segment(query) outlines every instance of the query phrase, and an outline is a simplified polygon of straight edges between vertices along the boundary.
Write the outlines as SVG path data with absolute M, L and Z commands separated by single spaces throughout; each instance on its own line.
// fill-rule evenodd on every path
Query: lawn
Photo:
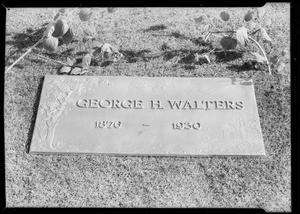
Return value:
M 290 87 L 289 77 L 290 71 L 290 63 L 286 63 L 285 76 L 275 71 L 270 75 L 265 67 L 255 68 L 244 66 L 249 57 L 237 51 L 227 53 L 221 52 L 210 55 L 212 63 L 194 63 L 191 59 L 195 53 L 201 54 L 206 49 L 196 42 L 200 32 L 193 20 L 206 12 L 212 17 L 216 26 L 223 26 L 218 14 L 225 9 L 237 25 L 241 27 L 243 17 L 250 8 L 119 8 L 113 13 L 108 13 L 105 8 L 94 8 L 92 19 L 88 24 L 92 24 L 96 27 L 99 42 L 108 43 L 118 48 L 126 60 L 109 64 L 103 64 L 93 61 L 89 72 L 83 75 L 100 76 L 122 76 L 221 77 L 252 78 L 254 83 L 258 109 L 267 157 L 203 157 L 199 156 L 183 157 L 80 155 L 45 155 L 27 154 L 31 139 L 44 76 L 58 74 L 60 65 L 40 58 L 36 54 L 43 55 L 54 60 L 65 61 L 68 56 L 72 56 L 80 60 L 91 48 L 91 42 L 83 43 L 82 39 L 87 23 L 81 22 L 77 15 L 70 25 L 75 35 L 74 41 L 69 46 L 61 45 L 56 53 L 48 54 L 41 44 L 5 74 L 5 95 L 4 99 L 6 200 L 7 207 L 183 207 L 262 208 L 269 212 L 284 211 L 291 211 L 291 190 Z M 43 25 L 53 18 L 59 8 L 12 8 L 7 10 L 6 25 L 6 66 L 8 66 L 40 39 L 43 33 Z M 273 39 L 273 43 L 270 55 L 278 54 L 284 49 L 290 50 L 290 5 L 286 3 L 274 3 L 266 5 L 267 15 L 272 21 L 272 25 L 268 28 L 268 35 Z

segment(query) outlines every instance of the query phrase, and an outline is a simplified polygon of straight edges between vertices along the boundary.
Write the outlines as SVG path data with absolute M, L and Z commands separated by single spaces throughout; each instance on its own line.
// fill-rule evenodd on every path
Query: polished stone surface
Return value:
M 30 149 L 30 153 L 84 153 L 126 155 L 259 155 L 265 155 L 265 152 L 252 80 L 248 80 L 233 78 L 193 78 L 171 77 L 132 77 L 110 76 L 69 76 L 47 75 L 44 80 L 40 102 Z

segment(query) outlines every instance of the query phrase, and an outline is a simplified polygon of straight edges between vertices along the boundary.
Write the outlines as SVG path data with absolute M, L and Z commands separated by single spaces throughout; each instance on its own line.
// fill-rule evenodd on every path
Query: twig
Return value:
M 226 31 L 216 31 L 210 32 L 211 34 L 218 33 L 235 33 L 237 32 L 233 30 L 230 30 Z
M 266 60 L 268 67 L 269 74 L 271 75 L 271 69 L 269 61 L 264 50 L 258 42 L 254 39 L 248 36 L 249 40 L 253 41 L 259 48 L 263 54 Z
M 227 33 L 234 33 L 237 31 L 228 30 L 230 31 L 215 31 L 209 32 L 206 36 L 204 40 L 205 41 L 208 39 L 211 34 Z
M 218 48 L 214 47 L 216 48 L 212 48 L 214 49 L 210 51 L 206 54 L 209 54 L 213 52 L 216 52 L 214 51 Z
M 260 31 L 260 29 L 259 29 L 255 30 L 255 31 L 251 33 L 253 35 Z
M 33 54 L 41 58 L 55 63 L 63 65 L 67 65 L 68 64 L 55 60 L 51 59 L 41 55 L 34 53 Z
M 30 52 L 31 52 L 33 48 L 34 48 L 40 43 L 44 40 L 44 37 L 42 38 L 32 46 L 21 56 L 12 64 L 7 68 L 6 72 L 7 72 L 16 64 Z
M 206 18 L 208 19 L 210 25 L 214 27 L 216 29 L 217 29 L 213 22 L 212 21 L 209 17 L 208 18 L 206 14 Z
M 209 32 L 206 36 L 204 40 L 205 43 L 211 34 L 211 32 Z
M 64 66 L 74 67 L 78 67 L 82 68 L 83 67 L 79 65 L 75 66 L 74 65 L 70 66 L 69 64 L 56 60 L 46 57 L 45 56 L 34 53 L 33 54 L 35 55 L 46 60 L 59 64 L 63 65 Z

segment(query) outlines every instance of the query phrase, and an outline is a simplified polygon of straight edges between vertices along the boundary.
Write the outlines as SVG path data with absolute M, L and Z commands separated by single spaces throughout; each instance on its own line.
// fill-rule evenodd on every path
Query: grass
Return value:
M 261 208 L 267 211 L 291 211 L 290 112 L 290 87 L 289 80 L 290 64 L 286 65 L 286 77 L 273 72 L 271 77 L 267 71 L 244 67 L 247 57 L 236 53 L 225 54 L 221 53 L 213 55 L 213 63 L 192 63 L 190 58 L 195 52 L 200 54 L 208 50 L 196 44 L 200 33 L 195 29 L 194 19 L 204 13 L 208 13 L 215 18 L 215 25 L 222 25 L 218 15 L 222 10 L 226 10 L 232 15 L 232 19 L 240 23 L 248 8 L 121 8 L 112 14 L 105 13 L 102 19 L 100 12 L 96 13 L 92 20 L 96 27 L 101 41 L 115 45 L 125 56 L 127 62 L 108 64 L 92 63 L 91 71 L 84 75 L 149 76 L 217 77 L 252 78 L 255 84 L 255 91 L 262 130 L 267 157 L 160 157 L 148 156 L 144 157 L 91 155 L 29 155 L 27 150 L 31 140 L 44 75 L 49 74 L 56 75 L 60 66 L 41 59 L 30 53 L 11 70 L 5 73 L 5 158 L 6 180 L 6 207 L 222 207 Z M 53 18 L 53 12 L 58 9 L 11 8 L 7 13 L 6 38 L 6 67 L 14 61 L 41 37 L 43 24 Z M 267 15 L 274 21 L 268 33 L 274 41 L 273 54 L 277 54 L 284 48 L 290 48 L 289 10 L 291 5 L 285 3 L 267 4 Z M 83 33 L 83 25 L 77 17 L 71 26 L 75 33 L 75 41 L 67 47 L 60 46 L 58 52 L 47 56 L 62 61 L 66 61 L 66 57 L 71 55 L 80 59 L 89 49 L 89 44 L 83 44 L 81 40 Z M 47 55 L 42 47 L 38 46 L 34 52 L 40 54 Z

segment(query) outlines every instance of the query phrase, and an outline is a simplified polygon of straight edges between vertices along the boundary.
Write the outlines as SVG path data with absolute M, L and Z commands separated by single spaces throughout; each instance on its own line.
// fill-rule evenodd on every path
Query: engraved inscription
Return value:
M 165 110 L 169 106 L 169 109 L 176 110 L 242 110 L 244 107 L 244 103 L 241 101 L 204 101 L 206 100 L 199 101 L 195 100 L 195 101 L 169 100 L 166 102 L 159 100 L 150 100 L 150 104 L 147 104 L 146 101 L 140 100 L 133 100 L 127 99 L 129 100 L 105 99 L 81 99 L 76 102 L 76 106 L 80 108 L 101 108 L 124 109 L 145 109 L 148 105 L 150 109 Z M 165 104 L 167 103 L 170 105 Z
M 95 124 L 95 128 L 109 128 L 107 129 L 116 128 L 121 128 L 122 122 L 120 121 L 96 121 Z
M 229 101 L 204 101 L 206 100 L 198 101 L 191 101 L 187 100 L 185 101 L 168 101 L 169 105 L 170 105 L 171 109 L 180 109 L 184 110 L 188 109 L 203 110 L 209 110 L 213 109 L 220 110 L 239 110 L 243 109 L 243 102 L 241 101 L 235 101 L 237 102 Z
M 81 99 L 76 102 L 76 105 L 81 108 L 106 108 L 121 109 L 119 108 L 128 109 L 143 109 L 143 101 L 141 100 L 122 100 L 124 101 L 116 100 L 112 100 L 104 99 L 106 100 L 92 99 Z
M 174 122 L 172 123 L 172 127 L 173 129 L 182 130 L 190 130 L 194 129 L 195 130 L 199 130 L 201 128 L 201 124 L 198 122 L 194 123 L 186 122 Z
M 151 101 L 151 109 L 164 109 L 162 106 L 162 102 L 158 100 L 159 101 L 155 101 L 151 100 L 150 103 Z

